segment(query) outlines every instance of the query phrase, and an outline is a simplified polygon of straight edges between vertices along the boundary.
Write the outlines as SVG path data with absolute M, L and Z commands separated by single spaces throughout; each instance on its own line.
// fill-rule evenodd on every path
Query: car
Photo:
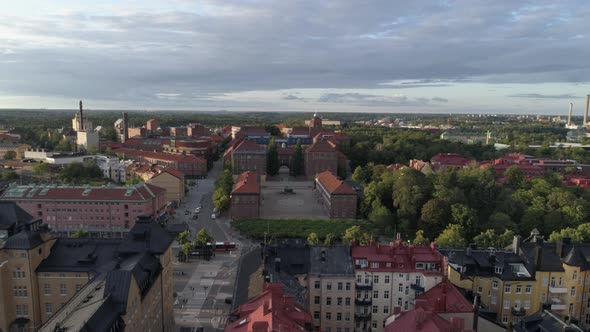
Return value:
M 213 213 L 218 213 L 219 212 L 218 208 L 214 208 L 213 211 Z
M 214 212 L 211 216 L 211 219 L 216 219 L 216 215 Z
M 185 215 L 189 215 L 190 213 L 190 211 L 189 210 L 185 210 Z
M 194 220 L 198 219 L 198 215 L 196 214 L 195 213 L 192 217 L 193 221 Z
M 200 211 L 200 207 L 197 207 L 194 212 L 197 213 L 201 212 Z

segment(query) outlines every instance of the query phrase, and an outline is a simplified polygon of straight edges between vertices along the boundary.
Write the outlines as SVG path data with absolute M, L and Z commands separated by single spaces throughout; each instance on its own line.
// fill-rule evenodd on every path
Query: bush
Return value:
M 243 220 L 233 221 L 233 227 L 243 234 L 250 237 L 263 240 L 265 232 L 276 238 L 297 238 L 306 239 L 310 233 L 315 233 L 319 239 L 324 239 L 331 233 L 330 237 L 341 238 L 347 229 L 353 226 L 360 226 L 363 231 L 371 233 L 374 229 L 369 222 L 358 220 L 344 220 L 340 219 L 336 220 L 316 219 L 255 219 L 251 220 Z

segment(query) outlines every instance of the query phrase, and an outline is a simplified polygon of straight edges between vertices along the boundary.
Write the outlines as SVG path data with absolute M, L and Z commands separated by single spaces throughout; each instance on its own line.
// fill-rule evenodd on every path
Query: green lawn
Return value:
M 340 238 L 344 233 L 346 229 L 356 225 L 361 226 L 362 230 L 369 231 L 373 228 L 366 220 L 334 219 L 330 220 L 320 219 L 255 219 L 253 220 L 241 220 L 232 222 L 233 227 L 242 234 L 253 238 L 262 239 L 268 227 L 269 234 L 276 238 L 306 238 L 310 233 L 315 232 L 321 240 L 329 233 L 334 234 L 336 238 Z

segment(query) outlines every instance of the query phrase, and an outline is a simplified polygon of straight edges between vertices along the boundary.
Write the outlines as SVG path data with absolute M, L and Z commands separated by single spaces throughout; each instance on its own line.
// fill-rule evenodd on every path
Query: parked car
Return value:
M 212 220 L 216 219 L 216 215 L 214 212 L 211 216 L 211 219 L 214 219 Z
M 197 207 L 194 212 L 197 213 L 201 212 L 200 211 L 200 207 Z
M 190 213 L 190 211 L 189 210 L 185 210 L 185 215 L 189 215 Z
M 196 214 L 194 214 L 192 218 L 194 220 L 198 219 L 198 215 Z

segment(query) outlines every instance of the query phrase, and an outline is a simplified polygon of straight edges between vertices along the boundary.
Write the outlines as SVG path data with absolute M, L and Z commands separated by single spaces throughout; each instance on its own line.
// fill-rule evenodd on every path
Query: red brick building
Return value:
M 41 219 L 54 231 L 68 236 L 77 231 L 82 230 L 88 232 L 94 237 L 123 237 L 135 224 L 136 217 L 144 215 L 152 215 L 161 221 L 166 219 L 167 215 L 166 206 L 167 202 L 165 189 L 149 184 L 142 183 L 134 186 L 106 187 L 72 186 L 18 186 L 10 187 L 0 196 L 1 201 L 13 201 L 31 215 Z
M 225 328 L 225 332 L 252 332 L 293 331 L 311 331 L 312 327 L 312 318 L 302 305 L 297 304 L 293 296 L 285 294 L 283 289 L 284 285 L 277 283 L 266 283 L 262 294 L 253 298 L 233 311 L 230 315 L 230 321 Z
M 309 177 L 315 177 L 315 175 L 325 171 L 329 171 L 335 174 L 338 174 L 338 154 L 336 149 L 331 144 L 323 140 L 321 140 L 314 143 L 306 149 L 304 154 L 305 164 L 305 174 Z
M 243 139 L 239 139 L 229 148 L 224 155 L 224 162 L 230 164 L 234 174 L 240 174 L 246 171 L 252 171 L 261 174 L 266 174 L 267 160 L 267 150 L 265 146 L 257 144 L 257 143 L 251 140 Z
M 258 179 L 258 173 L 247 171 L 241 174 L 231 193 L 231 203 L 230 214 L 231 218 L 235 220 L 239 219 L 258 218 L 260 211 L 260 187 Z
M 144 151 L 122 148 L 113 151 L 119 156 L 137 161 L 143 161 L 166 166 L 171 166 L 182 172 L 187 177 L 199 177 L 207 175 L 207 162 L 205 159 L 191 155 L 180 155 L 156 152 Z
M 316 193 L 320 198 L 330 218 L 356 218 L 357 214 L 357 201 L 358 197 L 356 192 L 351 185 L 335 176 L 331 171 L 326 171 L 317 175 L 314 183 Z
M 468 159 L 461 155 L 453 153 L 439 153 L 431 158 L 431 166 L 434 171 L 444 171 L 452 169 L 460 169 L 466 167 L 472 160 Z
M 149 131 L 157 131 L 160 126 L 159 121 L 155 119 L 151 119 L 146 122 L 146 129 Z
M 212 133 L 211 129 L 199 123 L 189 123 L 188 127 L 187 128 L 187 135 L 191 137 L 197 138 L 198 137 L 209 137 Z
M 163 151 L 167 153 L 178 154 L 194 155 L 203 158 L 207 160 L 211 158 L 213 153 L 213 149 L 212 140 L 208 137 L 204 139 L 183 139 L 177 140 L 171 139 L 168 143 L 163 145 Z
M 311 137 L 315 137 L 318 132 L 322 131 L 322 120 L 315 112 L 309 124 L 309 134 Z

